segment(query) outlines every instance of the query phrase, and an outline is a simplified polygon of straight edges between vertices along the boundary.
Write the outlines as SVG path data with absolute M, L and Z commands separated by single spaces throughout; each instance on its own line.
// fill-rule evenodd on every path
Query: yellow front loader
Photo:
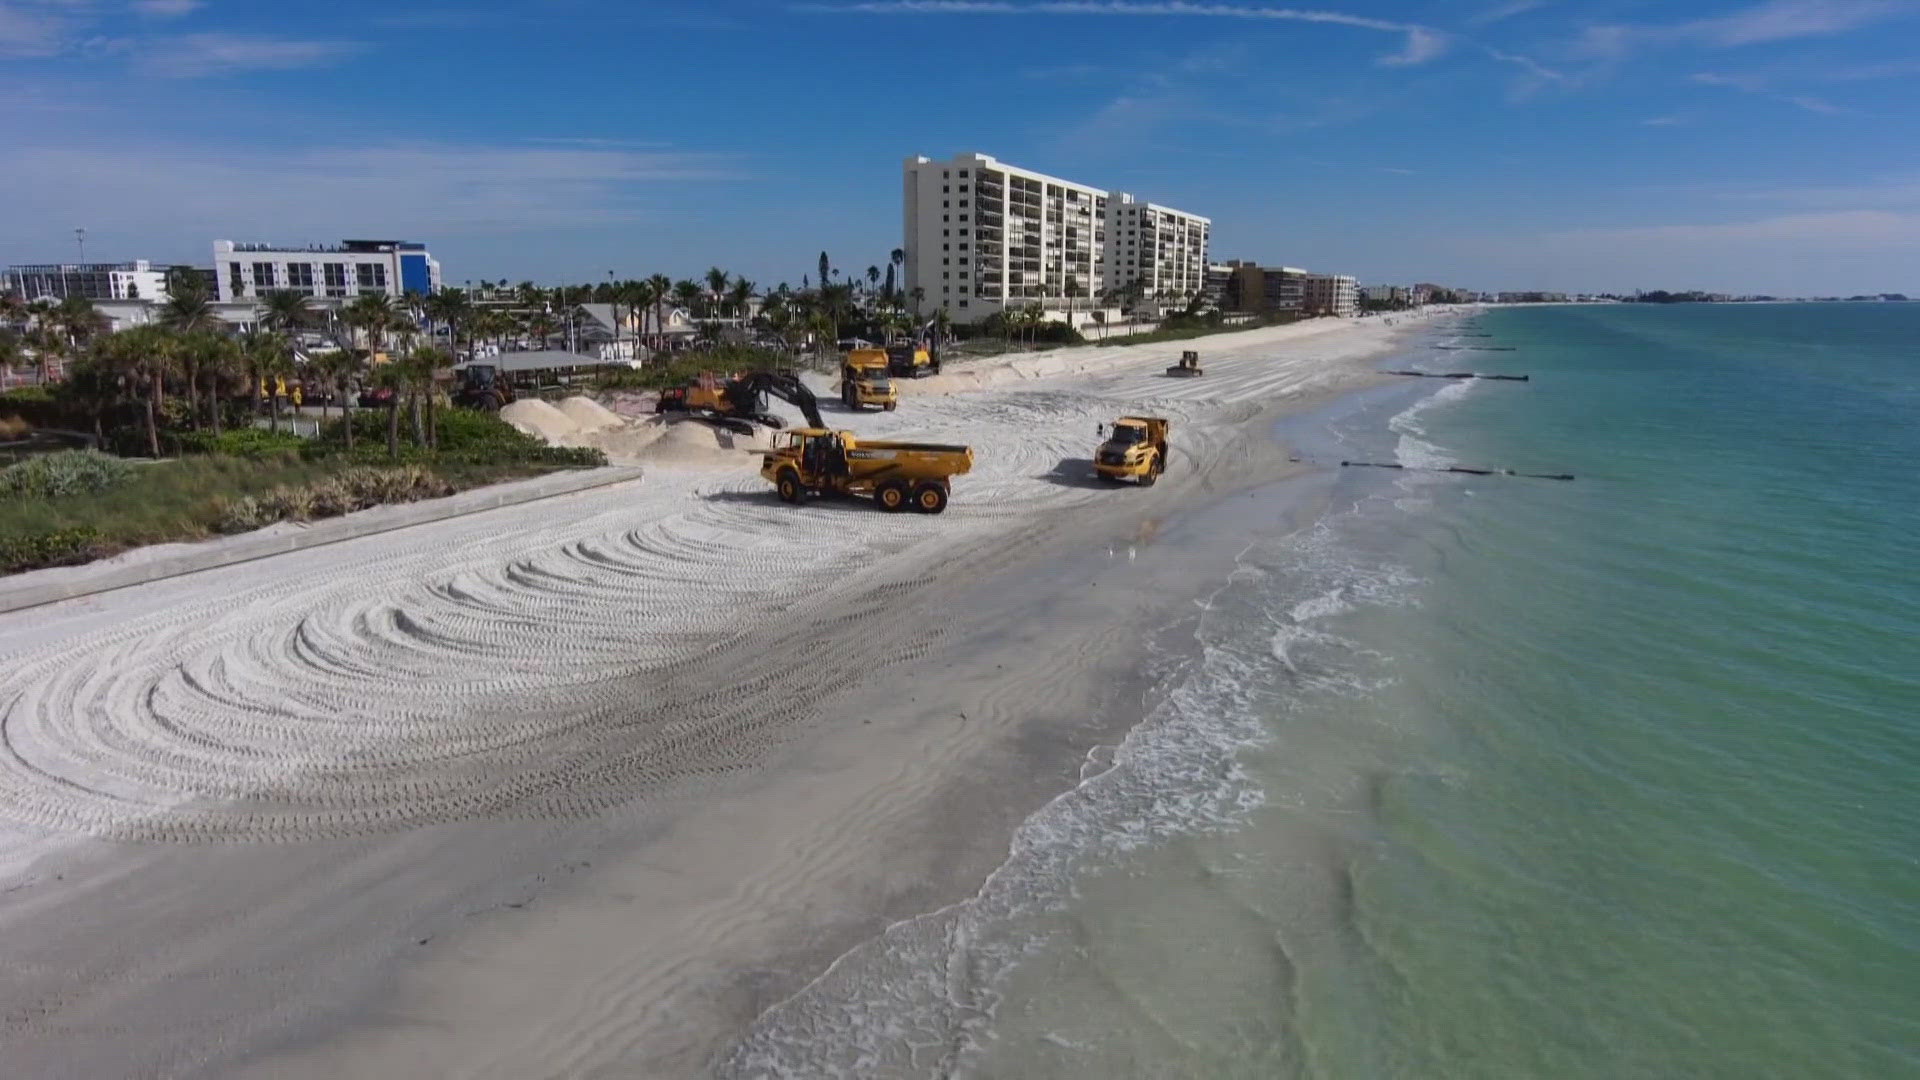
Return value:
M 852 432 L 802 427 L 778 433 L 773 449 L 763 453 L 762 476 L 775 484 L 781 500 L 798 504 L 811 495 L 871 496 L 883 511 L 897 512 L 909 509 L 938 515 L 948 506 L 951 477 L 969 472 L 974 461 L 970 446 L 858 440 Z

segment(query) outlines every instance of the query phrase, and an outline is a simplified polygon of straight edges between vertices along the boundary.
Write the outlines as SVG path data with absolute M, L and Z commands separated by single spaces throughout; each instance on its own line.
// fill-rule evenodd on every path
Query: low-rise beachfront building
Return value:
M 1308 274 L 1303 282 L 1302 313 L 1311 316 L 1327 315 L 1345 318 L 1352 318 L 1358 312 L 1358 292 L 1357 279 L 1348 275 Z
M 56 264 L 23 264 L 8 267 L 0 292 L 12 293 L 28 301 L 45 300 L 59 301 L 71 296 L 80 296 L 95 301 L 154 299 L 169 299 L 168 274 L 174 268 L 142 260 L 128 262 Z
M 212 245 L 218 300 L 231 301 L 257 297 L 276 290 L 290 290 L 337 303 L 365 294 L 398 296 L 410 290 L 425 297 L 441 287 L 441 269 L 422 243 L 390 240 L 347 240 L 336 246 L 296 248 L 218 240 Z
M 917 313 L 923 317 L 943 308 L 954 321 L 975 322 L 1001 311 L 1037 304 L 1050 314 L 1087 313 L 1100 297 L 1138 283 L 1140 296 L 1187 297 L 1199 292 L 1204 284 L 1209 223 L 1205 218 L 1006 163 L 982 153 L 961 153 L 946 161 L 913 156 L 903 164 L 904 291 L 920 296 Z
M 1360 299 L 1369 306 L 1397 308 L 1413 306 L 1412 290 L 1406 286 L 1381 284 L 1363 287 L 1360 291 Z

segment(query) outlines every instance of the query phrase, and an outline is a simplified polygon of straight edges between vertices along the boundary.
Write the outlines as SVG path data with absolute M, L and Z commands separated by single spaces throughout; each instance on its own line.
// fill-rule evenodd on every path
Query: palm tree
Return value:
M 902 281 L 906 254 L 903 248 L 895 248 L 890 252 L 889 259 L 890 266 L 896 271 Z
M 915 286 L 911 291 L 910 295 L 913 303 L 915 319 L 918 323 L 920 317 L 921 307 L 925 299 L 926 291 L 923 286 Z
M 875 265 L 870 265 L 867 269 L 866 275 L 869 285 L 869 294 L 873 293 L 877 291 L 881 275 L 879 267 Z
M 180 336 L 180 349 L 183 369 L 188 372 L 190 408 L 194 407 L 194 382 L 196 375 L 207 381 L 206 393 L 212 433 L 217 438 L 222 432 L 222 386 L 240 366 L 239 348 L 232 338 L 218 331 L 198 330 Z
M 161 456 L 158 435 L 158 403 L 163 391 L 163 380 L 175 363 L 176 335 L 159 326 L 142 326 L 100 338 L 94 353 L 125 385 L 141 388 L 145 407 L 145 417 L 150 455 L 156 459 Z
M 676 305 L 697 314 L 697 306 L 703 294 L 699 284 L 691 280 L 682 280 L 674 283 L 672 290 L 672 295 Z
M 75 294 L 65 297 L 52 313 L 54 323 L 66 337 L 69 345 L 75 352 L 91 341 L 94 336 L 106 330 L 109 324 L 107 319 L 96 310 L 91 300 L 82 295 Z
M 671 278 L 664 274 L 654 274 L 647 279 L 646 284 L 651 290 L 655 316 L 656 346 L 664 350 L 666 344 L 665 333 L 665 305 L 671 296 L 674 284 Z
M 390 297 L 384 294 L 361 294 L 344 309 L 343 317 L 363 331 L 367 350 L 370 357 L 384 348 L 386 336 L 398 323 L 397 313 Z
M 728 302 L 733 312 L 744 324 L 750 304 L 756 290 L 755 283 L 743 277 L 735 278 L 728 294 Z
M 261 393 L 270 399 L 270 430 L 277 433 L 280 414 L 279 382 L 292 371 L 291 345 L 285 336 L 273 330 L 253 330 L 243 335 L 241 347 L 249 368 L 250 378 L 255 380 Z
M 717 267 L 708 270 L 705 277 L 707 286 L 709 302 L 712 306 L 709 315 L 722 314 L 719 309 L 720 304 L 728 289 L 730 276 L 727 272 Z
M 820 252 L 818 260 L 819 282 L 823 288 L 828 284 L 831 273 L 831 264 L 827 252 L 823 250 Z
M 380 366 L 374 373 L 375 384 L 389 391 L 386 406 L 388 414 L 387 439 L 389 458 L 396 461 L 399 457 L 398 440 L 399 406 L 401 392 L 406 389 L 409 380 L 406 361 L 396 360 Z
M 312 306 L 310 294 L 288 289 L 270 291 L 262 296 L 262 311 L 259 321 L 263 327 L 285 335 L 291 336 L 312 323 L 317 313 Z

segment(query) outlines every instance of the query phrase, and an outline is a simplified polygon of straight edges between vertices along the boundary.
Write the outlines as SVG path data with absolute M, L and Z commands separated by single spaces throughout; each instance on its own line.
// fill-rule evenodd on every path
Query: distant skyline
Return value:
M 1043 172 L 1117 188 L 1214 219 L 1213 254 L 1357 275 L 1363 282 L 1431 280 L 1479 289 L 1629 292 L 1636 288 L 1786 295 L 1920 294 L 1920 90 L 1920 4 L 1906 0 L 1742 0 L 1680 4 L 1635 0 L 1361 0 L 1293 5 L 1164 0 L 867 0 L 706 4 L 541 0 L 529 3 L 245 5 L 229 0 L 0 0 L 0 263 L 71 261 L 83 226 L 88 259 L 208 262 L 215 238 L 301 245 L 381 235 L 428 242 L 451 284 L 480 279 L 591 281 L 726 267 L 767 287 L 813 274 L 820 250 L 856 275 L 900 244 L 901 159 L 977 150 Z

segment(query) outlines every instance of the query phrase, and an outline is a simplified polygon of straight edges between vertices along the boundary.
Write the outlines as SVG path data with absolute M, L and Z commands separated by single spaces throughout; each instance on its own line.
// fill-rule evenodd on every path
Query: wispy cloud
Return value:
M 1722 17 L 1699 20 L 1684 25 L 1682 29 L 1688 35 L 1715 45 L 1731 47 L 1842 33 L 1904 14 L 1914 14 L 1914 6 L 1901 0 L 1771 0 L 1751 8 Z
M 1022 4 L 1007 0 L 857 0 L 843 3 L 810 3 L 797 5 L 799 10 L 824 13 L 877 15 L 1159 17 L 1201 18 L 1336 25 L 1402 35 L 1402 49 L 1379 58 L 1382 65 L 1403 66 L 1422 64 L 1446 53 L 1452 39 L 1444 32 L 1428 26 L 1330 11 L 1174 0 L 1042 0 Z
M 77 27 L 78 21 L 66 5 L 37 2 L 0 0 L 0 55 L 16 57 L 37 57 L 57 54 L 65 48 L 71 34 Z
M 1468 21 L 1473 24 L 1479 25 L 1500 22 L 1539 8 L 1545 6 L 1547 0 L 1507 0 L 1507 2 L 1498 4 L 1471 16 Z
M 1621 59 L 1641 47 L 1688 45 L 1711 48 L 1732 48 L 1845 33 L 1888 20 L 1920 13 L 1920 6 L 1901 0 L 1772 0 L 1725 15 L 1670 24 L 1601 24 L 1584 27 L 1575 50 L 1587 56 L 1611 60 Z
M 289 70 L 329 66 L 362 51 L 365 46 L 351 41 L 304 40 L 224 33 L 200 33 L 152 39 L 134 48 L 135 70 L 148 75 L 165 78 L 194 78 L 219 76 L 252 71 Z
M 1687 122 L 1685 117 L 1677 115 L 1667 115 L 1648 118 L 1641 121 L 1642 126 L 1659 127 L 1680 126 Z
M 242 154 L 225 145 L 93 147 L 0 147 L 0 174 L 8 177 L 10 209 L 24 221 L 67 220 L 73 206 L 87 206 L 89 226 L 126 236 L 180 237 L 200 244 L 217 235 L 282 240 L 335 237 L 346 227 L 399 233 L 512 232 L 638 221 L 655 213 L 655 193 L 670 183 L 738 178 L 740 171 L 735 159 L 694 153 L 544 146 L 412 144 L 365 147 L 345 145 L 292 149 L 250 146 Z
M 1691 75 L 1691 81 L 1697 84 L 1731 89 L 1797 107 L 1806 111 L 1824 114 L 1838 114 L 1846 110 L 1822 98 L 1805 94 L 1781 93 L 1770 89 L 1765 79 L 1754 75 L 1730 74 L 1710 72 L 1702 72 Z
M 133 7 L 138 13 L 155 18 L 175 18 L 189 14 L 204 6 L 203 0 L 134 0 Z

